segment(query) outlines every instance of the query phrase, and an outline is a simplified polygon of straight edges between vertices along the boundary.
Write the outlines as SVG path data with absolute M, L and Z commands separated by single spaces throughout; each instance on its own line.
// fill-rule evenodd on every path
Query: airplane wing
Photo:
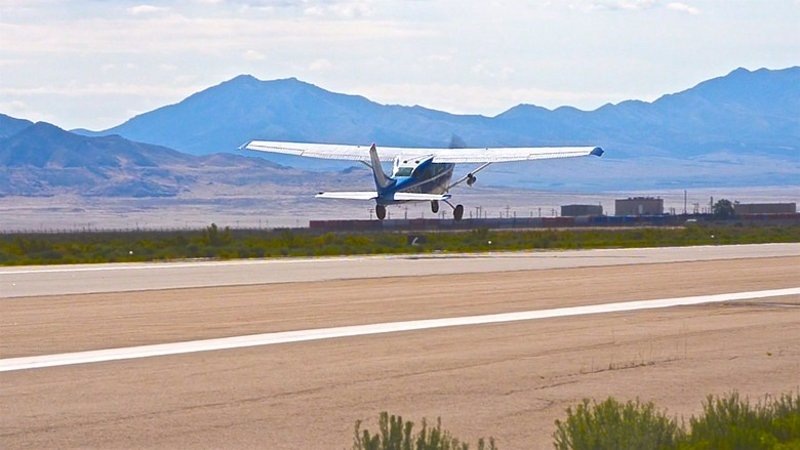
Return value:
M 474 148 L 455 149 L 445 148 L 378 147 L 380 161 L 392 161 L 397 155 L 406 158 L 412 158 L 434 155 L 433 163 L 492 163 L 577 157 L 586 156 L 600 156 L 605 152 L 599 147 L 526 147 Z M 369 146 L 330 144 L 301 143 L 270 141 L 260 141 L 254 140 L 242 146 L 241 149 L 316 158 L 370 162 Z
M 378 198 L 378 193 L 373 191 L 369 191 L 367 192 L 321 192 L 315 195 L 316 198 L 341 199 L 356 200 L 372 200 Z

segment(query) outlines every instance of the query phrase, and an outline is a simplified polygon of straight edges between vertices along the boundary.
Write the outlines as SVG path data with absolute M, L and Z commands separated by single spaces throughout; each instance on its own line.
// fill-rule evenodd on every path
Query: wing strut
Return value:
M 466 181 L 470 186 L 474 183 L 476 179 L 475 174 L 489 166 L 493 162 L 486 162 L 477 168 L 453 183 L 449 185 L 446 189 L 447 192 L 452 188 Z

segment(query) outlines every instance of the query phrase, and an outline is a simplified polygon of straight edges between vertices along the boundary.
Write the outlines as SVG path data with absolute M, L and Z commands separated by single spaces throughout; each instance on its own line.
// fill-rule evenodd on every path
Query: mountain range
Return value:
M 653 102 L 627 101 L 589 111 L 566 107 L 550 110 L 532 105 L 518 105 L 494 117 L 456 115 L 415 106 L 382 105 L 359 96 L 334 93 L 295 79 L 261 81 L 249 75 L 242 75 L 193 95 L 178 103 L 137 116 L 115 127 L 92 134 L 118 134 L 132 140 L 165 146 L 193 154 L 229 152 L 251 139 L 292 140 L 396 146 L 447 146 L 455 136 L 469 146 L 572 145 L 601 145 L 613 154 L 629 156 L 694 156 L 722 150 L 732 150 L 784 155 L 800 151 L 800 66 L 779 70 L 735 70 L 726 76 L 705 81 L 690 89 L 661 97 Z
M 210 185 L 218 187 L 272 184 L 299 185 L 305 174 L 262 159 L 226 154 L 196 156 L 159 146 L 134 142 L 116 135 L 96 137 L 88 137 L 69 132 L 47 123 L 40 122 L 35 124 L 29 123 L 17 133 L 0 140 L 0 196 L 44 196 L 72 194 L 88 197 L 171 197 Z M 0 116 L 0 133 L 6 133 L 14 125 L 24 126 Z
M 601 145 L 608 153 L 601 159 L 499 165 L 482 173 L 481 181 L 490 185 L 582 191 L 678 188 L 697 186 L 756 186 L 799 185 L 800 175 L 800 66 L 779 70 L 736 70 L 683 91 L 664 96 L 652 102 L 627 101 L 585 112 L 568 106 L 550 110 L 533 105 L 518 105 L 494 117 L 452 114 L 416 106 L 381 105 L 360 96 L 338 94 L 295 79 L 263 81 L 244 74 L 197 93 L 176 104 L 144 113 L 108 130 L 96 131 L 81 129 L 66 131 L 49 124 L 32 122 L 0 114 L 0 195 L 51 195 L 71 193 L 87 196 L 173 196 L 203 186 L 308 184 L 309 192 L 351 178 L 349 165 L 284 156 L 267 157 L 272 161 L 244 156 L 236 149 L 250 139 L 287 140 L 403 146 L 438 146 Z M 336 172 L 309 174 L 310 169 Z

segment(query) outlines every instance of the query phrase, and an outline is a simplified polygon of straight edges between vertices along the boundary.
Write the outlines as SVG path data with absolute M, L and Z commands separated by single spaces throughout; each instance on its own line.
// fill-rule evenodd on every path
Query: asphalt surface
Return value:
M 753 399 L 796 391 L 800 369 L 800 246 L 783 245 L 440 256 L 411 259 L 405 257 L 9 268 L 0 279 L 0 360 L 66 353 L 225 340 L 268 334 L 272 338 L 310 330 L 364 329 L 383 324 L 471 321 L 438 328 L 415 327 L 390 333 L 372 333 L 224 349 L 132 359 L 0 372 L 0 448 L 207 448 L 342 449 L 351 446 L 354 422 L 359 419 L 374 433 L 378 413 L 385 410 L 415 421 L 440 417 L 448 431 L 474 443 L 478 436 L 495 436 L 501 449 L 552 448 L 553 422 L 585 397 L 652 400 L 671 415 L 687 417 L 700 411 L 704 396 L 737 391 Z M 612 304 L 640 301 L 644 304 L 707 296 L 717 300 L 654 309 L 622 310 Z M 496 318 L 518 317 L 542 311 L 543 317 L 499 323 Z M 5 294 L 6 283 L 23 283 L 15 296 Z M 758 299 L 752 292 L 790 289 Z M 551 314 L 555 311 L 596 311 L 592 314 Z M 409 276 L 391 276 L 401 268 Z
M 660 248 L 517 252 L 486 254 L 444 254 L 350 257 L 336 258 L 241 260 L 214 262 L 192 262 L 10 267 L 0 268 L 0 298 L 66 294 L 152 290 L 197 287 L 225 286 L 391 277 L 402 277 L 566 268 L 747 258 L 791 256 L 800 255 L 800 243 L 757 245 L 674 247 Z

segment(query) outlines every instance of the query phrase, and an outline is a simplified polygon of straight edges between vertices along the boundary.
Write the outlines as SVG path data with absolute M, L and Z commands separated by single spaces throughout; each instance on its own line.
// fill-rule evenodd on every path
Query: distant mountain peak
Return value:
M 19 132 L 32 125 L 31 121 L 16 118 L 0 113 L 0 139 L 8 137 L 13 135 Z
M 224 82 L 222 84 L 246 84 L 260 82 L 262 81 L 250 74 L 240 74 L 231 79 Z

